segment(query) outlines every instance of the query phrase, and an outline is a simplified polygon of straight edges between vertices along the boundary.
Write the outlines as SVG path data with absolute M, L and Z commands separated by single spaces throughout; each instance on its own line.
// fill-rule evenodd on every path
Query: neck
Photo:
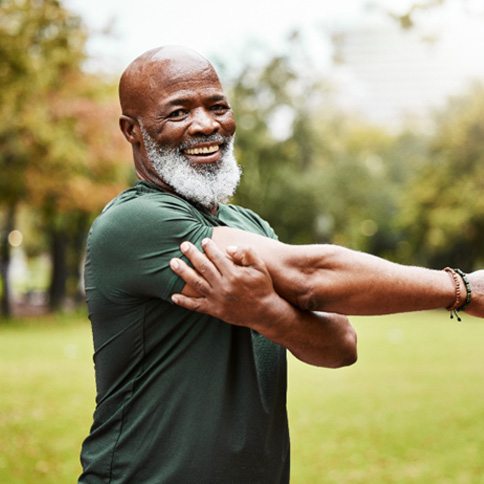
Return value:
M 151 163 L 144 160 L 137 156 L 135 156 L 134 159 L 135 170 L 137 176 L 140 180 L 148 182 L 167 191 L 174 192 L 170 186 L 165 183 L 153 167 Z
M 136 170 L 136 174 L 139 180 L 145 181 L 162 189 L 168 191 L 175 193 L 173 189 L 162 180 L 157 174 L 153 174 L 146 171 L 141 171 L 137 169 Z

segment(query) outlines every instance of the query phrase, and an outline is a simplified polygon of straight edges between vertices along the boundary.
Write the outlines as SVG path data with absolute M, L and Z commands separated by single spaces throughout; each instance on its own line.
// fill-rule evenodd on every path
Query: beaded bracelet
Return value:
M 457 268 L 453 269 L 449 267 L 443 268 L 450 276 L 454 285 L 455 291 L 455 299 L 453 303 L 446 308 L 450 313 L 450 317 L 452 320 L 455 316 L 460 323 L 461 319 L 458 313 L 463 310 L 469 305 L 471 301 L 471 297 L 472 293 L 471 286 L 466 274 L 461 270 Z M 461 281 L 463 281 L 465 287 L 466 293 L 465 299 L 463 299 L 461 288 Z
M 472 295 L 472 291 L 471 286 L 466 273 L 465 273 L 461 270 L 458 268 L 454 268 L 455 272 L 461 277 L 464 283 L 466 290 L 466 298 L 464 302 L 461 306 L 457 308 L 458 312 L 463 310 L 471 303 Z

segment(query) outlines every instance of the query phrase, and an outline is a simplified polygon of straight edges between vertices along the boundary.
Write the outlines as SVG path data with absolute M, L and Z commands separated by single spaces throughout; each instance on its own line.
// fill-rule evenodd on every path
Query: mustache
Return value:
M 201 143 L 227 144 L 233 139 L 233 136 L 225 136 L 218 134 L 211 134 L 213 135 L 201 136 L 197 136 L 193 137 L 188 141 L 184 142 L 179 145 L 179 149 L 183 151 L 184 150 L 192 148 L 196 146 Z

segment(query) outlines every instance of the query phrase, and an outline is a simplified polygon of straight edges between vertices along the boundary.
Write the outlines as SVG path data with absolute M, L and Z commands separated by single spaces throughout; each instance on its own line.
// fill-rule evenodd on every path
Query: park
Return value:
M 451 322 L 443 311 L 371 318 L 351 318 L 359 334 L 359 361 L 356 366 L 338 370 L 319 369 L 305 365 L 293 358 L 289 361 L 288 403 L 293 457 L 291 479 L 296 484 L 377 483 L 438 483 L 447 482 L 480 483 L 484 474 L 484 408 L 484 371 L 481 342 L 484 337 L 484 328 L 479 319 L 467 317 L 462 323 Z M 0 389 L 0 481 L 11 484 L 71 482 L 80 473 L 79 450 L 91 422 L 95 396 L 91 333 L 86 313 L 72 315 L 47 316 L 37 320 L 21 319 L 0 327 Z
M 65 2 L 54 0 L 9 0 L 0 3 L 0 482 L 9 484 L 72 482 L 81 472 L 79 453 L 92 421 L 95 399 L 92 332 L 85 303 L 83 268 L 88 229 L 108 201 L 136 181 L 129 149 L 118 128 L 117 72 L 92 69 L 88 45 L 94 35 L 82 17 Z M 333 51 L 329 70 L 321 72 L 307 53 L 304 31 L 296 26 L 284 37 L 285 48 L 279 51 L 248 42 L 234 69 L 232 56 L 214 56 L 238 123 L 235 152 L 244 176 L 232 202 L 250 208 L 269 221 L 281 240 L 291 244 L 338 244 L 398 262 L 435 268 L 460 267 L 467 273 L 484 267 L 484 77 L 475 75 L 424 112 L 382 110 L 377 120 L 378 105 L 365 112 L 346 102 L 342 76 L 360 62 L 351 43 L 357 37 L 369 49 L 372 36 L 358 37 L 361 31 L 324 32 Z M 288 402 L 291 442 L 291 482 L 296 484 L 377 483 L 484 483 L 484 367 L 482 363 L 483 323 L 464 313 L 459 323 L 443 310 L 351 319 L 358 335 L 358 364 L 335 370 L 311 367 L 289 356 Z M 458 0 L 443 2 L 408 2 L 405 10 L 385 12 L 385 31 L 419 44 L 427 63 L 439 39 L 428 40 L 420 21 Z M 393 62 L 405 70 L 405 55 Z M 483 19 L 463 10 L 469 21 Z

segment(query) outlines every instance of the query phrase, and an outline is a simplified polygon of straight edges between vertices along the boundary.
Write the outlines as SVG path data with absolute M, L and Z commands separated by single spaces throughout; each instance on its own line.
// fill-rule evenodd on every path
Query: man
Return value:
M 271 227 L 249 210 L 219 203 L 233 193 L 240 173 L 231 153 L 235 122 L 216 73 L 208 61 L 192 51 L 170 47 L 150 51 L 134 61 L 123 74 L 120 82 L 121 130 L 132 146 L 135 166 L 141 182 L 112 201 L 94 223 L 88 241 L 85 276 L 87 297 L 94 338 L 97 395 L 93 426 L 82 448 L 83 471 L 79 482 L 271 483 L 289 481 L 289 442 L 285 404 L 286 392 L 286 348 L 309 363 L 333 367 L 351 364 L 356 360 L 356 337 L 346 317 L 299 310 L 280 297 L 275 304 L 265 305 L 263 297 L 246 310 L 246 317 L 257 326 L 267 320 L 278 321 L 279 331 L 272 331 L 270 341 L 263 332 L 232 326 L 216 319 L 185 310 L 171 303 L 170 296 L 183 289 L 183 282 L 169 268 L 170 259 L 181 254 L 178 247 L 184 239 L 200 246 L 203 239 L 211 236 L 217 227 L 229 226 L 273 238 Z
M 92 430 L 84 442 L 81 457 L 83 469 L 79 482 L 148 483 L 283 483 L 289 480 L 289 442 L 285 404 L 286 386 L 286 348 L 307 363 L 330 367 L 345 366 L 356 361 L 356 336 L 345 315 L 330 313 L 314 313 L 290 303 L 272 288 L 292 299 L 284 277 L 277 278 L 300 254 L 285 252 L 280 268 L 270 253 L 274 234 L 269 225 L 250 210 L 222 203 L 234 193 L 240 173 L 232 154 L 235 120 L 216 73 L 208 61 L 193 51 L 172 46 L 148 51 L 129 65 L 121 77 L 119 89 L 122 112 L 119 126 L 132 148 L 136 172 L 142 181 L 113 200 L 93 224 L 88 241 L 85 276 L 87 297 L 94 338 L 97 397 Z M 231 294 L 215 284 L 214 265 L 195 249 L 203 246 L 224 272 L 223 263 L 231 272 L 236 266 L 210 242 L 210 238 L 223 247 L 250 242 L 266 260 L 262 263 L 253 252 L 232 252 L 232 258 L 243 265 L 242 279 L 248 296 L 242 306 L 238 295 L 230 299 L 238 314 L 229 316 L 229 323 L 171 304 L 172 297 L 199 297 L 207 289 L 195 270 L 189 273 L 195 280 L 188 285 L 170 269 L 179 270 L 186 277 L 189 270 L 179 246 L 184 240 L 183 251 L 195 260 L 196 268 L 228 299 Z M 420 300 L 421 285 L 407 287 L 406 293 L 416 297 L 415 305 L 446 306 L 453 302 L 455 286 L 448 274 L 446 280 L 437 276 L 439 288 L 427 292 Z M 385 294 L 385 284 L 374 292 Z

